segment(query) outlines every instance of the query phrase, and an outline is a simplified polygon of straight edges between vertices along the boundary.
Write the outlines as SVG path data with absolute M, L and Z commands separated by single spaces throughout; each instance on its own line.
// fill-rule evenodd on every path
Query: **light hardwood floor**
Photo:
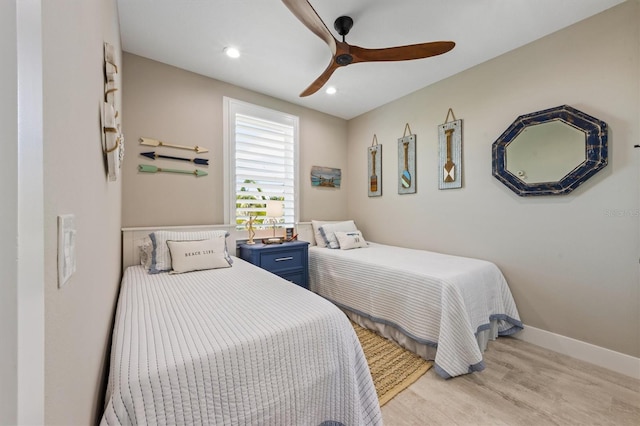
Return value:
M 513 338 L 500 338 L 490 343 L 484 355 L 486 370 L 443 381 L 433 369 L 381 408 L 385 426 L 404 425 L 614 425 L 640 425 L 640 381 L 545 349 Z

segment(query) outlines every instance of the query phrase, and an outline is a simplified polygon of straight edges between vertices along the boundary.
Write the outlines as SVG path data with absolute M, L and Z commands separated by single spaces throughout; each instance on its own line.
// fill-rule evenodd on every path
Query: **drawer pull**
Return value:
M 284 257 L 275 259 L 276 262 L 285 261 L 293 260 L 293 257 L 289 256 L 290 257 Z

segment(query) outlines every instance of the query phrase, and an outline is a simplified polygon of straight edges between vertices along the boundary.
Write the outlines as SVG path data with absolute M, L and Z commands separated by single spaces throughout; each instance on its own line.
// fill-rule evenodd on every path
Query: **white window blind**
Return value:
M 278 222 L 286 226 L 294 226 L 296 213 L 296 156 L 297 118 L 286 114 L 239 102 L 232 102 L 228 111 L 229 117 L 229 129 L 230 189 L 230 221 L 242 229 L 250 216 L 258 216 L 254 226 L 264 225 L 269 227 L 272 223 L 271 218 L 266 218 L 266 201 L 271 200 L 282 200 L 284 215 Z

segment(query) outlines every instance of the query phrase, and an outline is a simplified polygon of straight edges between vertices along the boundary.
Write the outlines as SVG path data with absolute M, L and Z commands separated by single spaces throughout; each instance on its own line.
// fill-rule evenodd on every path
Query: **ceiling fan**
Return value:
M 454 48 L 455 43 L 451 41 L 439 41 L 386 48 L 372 49 L 364 48 L 346 43 L 345 37 L 353 26 L 353 19 L 347 16 L 340 16 L 334 23 L 334 28 L 342 37 L 342 41 L 337 40 L 332 34 L 311 5 L 307 0 L 282 0 L 292 13 L 310 30 L 324 41 L 329 47 L 332 53 L 332 60 L 323 73 L 301 93 L 299 97 L 306 97 L 316 92 L 327 82 L 334 71 L 340 67 L 360 62 L 389 61 L 398 61 L 420 59 L 439 55 L 447 52 Z

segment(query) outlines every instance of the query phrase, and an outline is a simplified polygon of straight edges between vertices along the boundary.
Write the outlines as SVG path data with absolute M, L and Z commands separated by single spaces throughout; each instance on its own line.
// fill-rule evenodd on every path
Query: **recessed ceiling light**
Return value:
M 331 86 L 327 88 L 326 91 L 327 94 L 332 95 L 336 93 L 337 91 L 337 89 L 335 87 Z
M 237 58 L 240 56 L 240 52 L 237 48 L 233 47 L 225 47 L 224 50 L 225 54 L 230 57 L 233 58 Z

